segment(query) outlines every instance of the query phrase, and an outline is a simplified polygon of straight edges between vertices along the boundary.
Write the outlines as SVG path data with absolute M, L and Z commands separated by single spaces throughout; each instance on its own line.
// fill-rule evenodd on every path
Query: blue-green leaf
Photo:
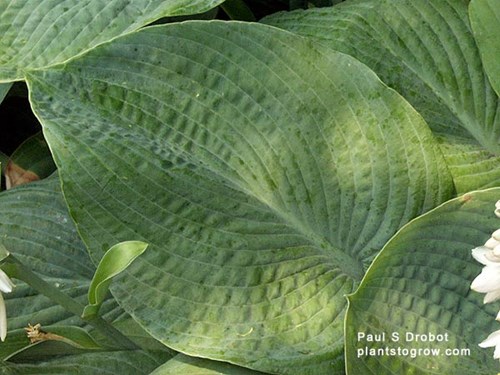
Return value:
M 500 96 L 500 65 L 498 62 L 500 54 L 500 7 L 497 0 L 471 0 L 469 7 L 469 15 L 472 28 L 481 54 L 482 60 L 491 83 L 497 94 Z
M 462 193 L 478 189 L 500 186 L 500 104 L 498 96 L 491 86 L 483 67 L 483 62 L 469 23 L 466 0 L 355 0 L 342 2 L 338 6 L 270 15 L 264 22 L 314 39 L 333 49 L 354 56 L 375 71 L 384 82 L 404 96 L 423 116 L 442 145 L 442 149 L 455 182 L 457 192 Z M 492 57 L 483 61 L 498 68 L 498 55 L 491 50 Z M 479 7 L 487 9 L 490 1 L 479 0 Z M 499 26 L 493 23 L 490 35 L 498 36 L 493 30 Z M 494 43 L 498 43 L 499 38 L 490 39 Z M 492 6 L 498 12 L 499 7 Z M 498 0 L 491 1 L 498 5 Z M 487 17 L 494 17 L 493 12 Z
M 29 73 L 30 97 L 61 174 L 65 196 L 80 233 L 97 263 L 111 244 L 132 238 L 149 243 L 151 247 L 129 267 L 110 289 L 118 301 L 148 332 L 168 346 L 191 355 L 224 361 L 261 371 L 297 374 L 327 374 L 343 372 L 343 320 L 346 307 L 345 294 L 353 291 L 373 257 L 403 224 L 454 195 L 453 184 L 440 150 L 426 123 L 403 98 L 383 84 L 372 71 L 352 57 L 315 44 L 302 37 L 261 24 L 215 21 L 182 23 L 147 28 L 100 47 L 62 66 Z
M 495 319 L 498 309 L 498 304 L 483 305 L 483 295 L 470 289 L 471 283 L 481 270 L 481 265 L 471 255 L 471 249 L 482 245 L 500 225 L 500 219 L 494 214 L 495 204 L 500 199 L 500 188 L 487 190 L 469 193 L 448 202 L 409 223 L 389 242 L 378 256 L 366 274 L 358 290 L 350 296 L 346 322 L 346 357 L 348 375 L 358 375 L 443 374 L 480 375 L 498 372 L 499 364 L 493 357 L 493 350 L 480 348 L 478 344 L 494 331 L 500 329 L 500 325 Z
M 5 0 L 0 3 L 0 34 L 2 38 L 0 44 L 0 82 L 5 82 L 24 79 L 23 71 L 27 69 L 37 69 L 63 62 L 116 37 L 136 30 L 162 17 L 202 13 L 220 4 L 224 0 L 133 0 L 81 0 L 77 1 L 65 0 Z
M 219 362 L 201 358 L 190 357 L 183 354 L 178 354 L 163 365 L 154 370 L 150 375 L 180 375 L 184 374 L 195 375 L 264 375 L 264 373 L 240 367 L 227 363 Z

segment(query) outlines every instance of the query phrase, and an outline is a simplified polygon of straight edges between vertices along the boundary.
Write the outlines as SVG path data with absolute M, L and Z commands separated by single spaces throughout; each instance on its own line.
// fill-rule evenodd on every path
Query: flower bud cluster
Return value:
M 471 254 L 476 260 L 484 265 L 482 271 L 474 280 L 471 285 L 471 289 L 478 292 L 485 293 L 484 302 L 486 304 L 500 299 L 500 228 L 492 233 L 491 237 L 486 241 L 484 245 L 473 249 Z M 500 359 L 500 330 L 496 330 L 478 345 L 483 348 L 491 347 L 495 346 L 494 359 Z M 495 215 L 500 218 L 500 200 L 495 204 Z M 500 321 L 500 311 L 497 315 L 496 320 Z

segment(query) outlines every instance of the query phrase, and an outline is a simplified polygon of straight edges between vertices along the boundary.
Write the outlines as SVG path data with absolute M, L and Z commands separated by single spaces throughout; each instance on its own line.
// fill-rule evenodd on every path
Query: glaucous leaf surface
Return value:
M 209 360 L 208 359 L 191 357 L 182 354 L 178 354 L 163 365 L 154 370 L 150 375 L 178 375 L 182 374 L 197 375 L 264 375 L 264 373 L 237 366 L 227 363 Z
M 397 90 L 421 113 L 443 145 L 443 150 L 459 193 L 500 185 L 500 107 L 498 97 L 492 88 L 484 71 L 480 55 L 470 27 L 467 11 L 467 0 L 355 0 L 342 3 L 334 7 L 275 14 L 267 18 L 263 22 L 306 36 L 311 37 L 336 50 L 352 55 L 373 69 L 385 83 Z
M 57 175 L 44 180 L 19 187 L 0 193 L 0 242 L 14 255 L 48 282 L 56 286 L 81 302 L 85 303 L 89 284 L 95 269 L 69 215 L 60 190 L 60 183 Z M 4 295 L 7 309 L 9 331 L 26 327 L 29 323 L 34 324 L 39 323 L 45 326 L 54 324 L 65 325 L 83 325 L 82 321 L 17 279 L 14 292 Z M 112 320 L 125 314 L 113 300 L 109 298 L 102 310 L 105 317 Z M 9 335 L 5 343 L 9 345 Z
M 97 0 L 5 0 L 0 3 L 0 70 L 0 82 L 5 82 L 23 79 L 23 70 L 41 68 L 63 62 L 104 42 L 142 27 L 162 17 L 202 13 L 220 4 L 224 0 L 197 0 L 193 1 L 181 0 L 109 0 L 105 1 Z
M 100 374 L 104 375 L 131 374 L 146 375 L 159 366 L 165 361 L 164 355 L 157 353 L 153 355 L 149 353 L 139 351 L 135 352 L 127 351 L 113 351 L 115 352 L 93 353 L 65 356 L 33 364 L 17 364 L 0 362 L 0 373 L 7 375 L 27 375 L 31 374 L 36 375 L 48 374 L 53 375 L 91 375 Z
M 495 203 L 500 196 L 500 189 L 496 188 L 467 194 L 446 203 L 409 223 L 388 243 L 377 257 L 365 276 L 358 290 L 350 296 L 346 322 L 346 357 L 348 374 L 386 375 L 415 374 L 452 374 L 477 375 L 498 372 L 498 361 L 493 359 L 493 349 L 482 349 L 477 345 L 494 331 L 500 329 L 500 324 L 495 320 L 499 304 L 482 305 L 484 295 L 470 290 L 471 281 L 481 272 L 482 265 L 472 258 L 471 249 L 482 245 L 500 225 L 500 219 L 494 215 Z M 360 340 L 358 334 L 377 335 L 385 333 L 387 339 L 383 342 L 368 342 L 366 336 Z M 370 349 L 385 352 L 387 347 L 389 351 L 408 350 L 407 354 L 393 355 L 366 351 Z M 430 339 L 429 333 L 435 335 L 436 340 L 424 341 L 415 335 L 425 335 Z M 399 342 L 391 339 L 393 332 L 400 336 Z M 429 349 L 439 350 L 439 354 L 430 354 Z
M 74 297 L 80 295 L 85 296 L 88 284 L 93 274 L 94 267 L 82 242 L 77 235 L 76 229 L 70 218 L 61 193 L 57 176 L 53 176 L 47 180 L 5 191 L 0 194 L 0 241 L 8 250 L 34 271 L 49 278 L 49 282 L 61 288 Z M 71 319 L 71 315 L 38 294 L 21 282 L 16 281 L 17 285 L 13 292 L 5 295 L 9 321 L 9 330 L 24 327 L 29 323 L 41 323 L 45 324 L 66 323 L 66 319 Z
M 69 215 L 62 196 L 58 177 L 55 175 L 45 180 L 14 188 L 0 193 L 0 242 L 16 257 L 47 281 L 81 302 L 85 303 L 89 285 L 95 269 Z M 67 342 L 73 341 L 83 349 L 89 349 L 90 345 L 78 328 L 69 326 L 85 326 L 84 322 L 18 280 L 14 279 L 16 286 L 13 292 L 4 295 L 8 319 L 8 334 L 5 342 L 0 343 L 0 358 L 4 358 L 30 345 L 23 328 L 29 324 L 41 323 L 42 329 L 67 338 Z M 109 373 L 122 369 L 123 373 L 147 373 L 171 357 L 171 353 L 153 345 L 145 336 L 142 330 L 133 328 L 132 335 L 152 352 L 136 351 L 123 352 L 109 351 L 69 356 L 64 359 L 45 362 L 40 357 L 56 354 L 46 348 L 38 352 L 40 363 L 34 364 L 12 365 L 0 369 L 8 374 L 40 374 L 44 373 L 57 374 L 90 374 L 98 367 L 100 372 Z M 134 325 L 126 322 L 126 314 L 111 297 L 101 307 L 101 314 L 110 321 L 118 321 L 117 325 L 124 332 L 131 332 Z M 33 359 L 33 350 L 29 349 L 24 351 L 16 356 L 16 361 L 27 362 Z M 141 372 L 134 372 L 133 368 L 142 367 Z M 54 323 L 60 326 L 51 328 Z
M 96 262 L 110 245 L 131 238 L 151 245 L 111 287 L 123 307 L 156 338 L 180 352 L 234 363 L 266 372 L 319 375 L 343 372 L 343 319 L 346 306 L 345 294 L 353 291 L 372 258 L 401 225 L 454 195 L 453 184 L 436 142 L 424 121 L 402 97 L 385 86 L 370 69 L 351 57 L 317 45 L 304 38 L 265 25 L 230 22 L 191 22 L 148 28 L 116 40 L 62 66 L 29 73 L 31 100 L 61 173 L 63 188 L 71 213 Z
M 481 54 L 482 60 L 491 83 L 497 94 L 500 95 L 500 66 L 498 62 L 500 54 L 500 7 L 498 1 L 494 0 L 471 0 L 469 7 L 469 15 L 472 28 Z

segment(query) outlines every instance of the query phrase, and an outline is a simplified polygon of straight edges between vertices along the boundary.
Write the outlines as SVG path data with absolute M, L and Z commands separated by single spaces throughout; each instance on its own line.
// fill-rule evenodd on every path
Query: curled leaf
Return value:
M 119 274 L 124 270 L 140 255 L 146 250 L 148 244 L 140 241 L 125 241 L 112 246 L 106 253 L 101 260 L 94 276 L 91 282 L 88 295 L 89 303 L 85 308 L 82 316 L 85 318 L 97 314 L 100 306 L 103 302 L 109 289 L 109 286 L 113 278 Z

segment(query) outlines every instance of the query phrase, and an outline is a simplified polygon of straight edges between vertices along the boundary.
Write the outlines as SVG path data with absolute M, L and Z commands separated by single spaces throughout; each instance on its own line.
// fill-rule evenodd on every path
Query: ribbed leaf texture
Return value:
M 346 307 L 345 294 L 353 291 L 373 257 L 403 224 L 454 195 L 453 183 L 437 145 L 425 122 L 401 96 L 386 87 L 370 70 L 351 57 L 314 44 L 304 38 L 265 25 L 230 22 L 191 22 L 148 28 L 116 40 L 60 67 L 29 73 L 30 98 L 60 170 L 64 192 L 71 213 L 95 262 L 111 244 L 133 238 L 151 245 L 112 285 L 112 291 L 123 307 L 156 338 L 180 352 L 233 363 L 269 373 L 316 374 L 343 373 L 343 320 Z

